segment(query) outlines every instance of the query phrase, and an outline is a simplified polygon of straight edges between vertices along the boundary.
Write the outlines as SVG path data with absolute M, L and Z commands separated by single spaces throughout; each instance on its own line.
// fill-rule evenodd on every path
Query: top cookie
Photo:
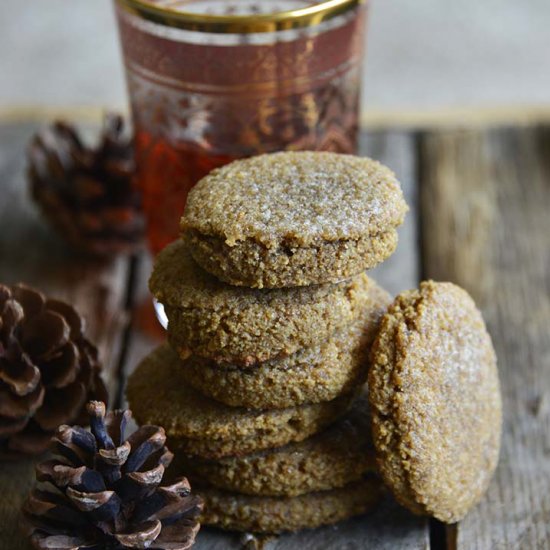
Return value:
M 332 153 L 306 152 L 284 152 L 259 156 L 234 162 L 212 172 L 198 183 L 189 194 L 181 228 L 185 238 L 191 240 L 193 257 L 202 267 L 230 284 L 261 288 L 297 286 L 339 281 L 373 267 L 391 255 L 397 244 L 396 229 L 403 221 L 407 208 L 398 181 L 389 169 L 371 159 Z
M 467 292 L 452 284 L 429 281 L 421 284 L 420 290 L 407 291 L 398 296 L 382 320 L 380 331 L 372 349 L 372 365 L 369 375 L 369 397 L 372 408 L 374 441 L 382 475 L 400 502 L 416 513 L 433 515 L 442 521 L 450 523 L 460 520 L 485 492 L 498 461 L 501 429 L 501 400 L 495 353 L 480 313 Z

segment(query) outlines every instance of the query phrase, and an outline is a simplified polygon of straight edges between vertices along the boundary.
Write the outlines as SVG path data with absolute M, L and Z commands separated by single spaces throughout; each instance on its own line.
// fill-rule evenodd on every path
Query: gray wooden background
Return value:
M 462 0 L 458 2 L 435 0 L 371 0 L 363 107 L 369 111 L 409 109 L 428 109 L 457 106 L 540 104 L 550 105 L 550 2 L 546 0 Z M 126 103 L 122 69 L 110 0 L 0 0 L 0 107 L 14 104 L 122 106 Z

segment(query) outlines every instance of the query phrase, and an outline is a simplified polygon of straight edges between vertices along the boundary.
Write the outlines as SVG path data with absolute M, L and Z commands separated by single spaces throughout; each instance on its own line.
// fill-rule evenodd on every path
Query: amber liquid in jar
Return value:
M 155 139 L 144 130 L 136 133 L 136 152 L 139 168 L 137 184 L 141 190 L 143 207 L 148 223 L 148 241 L 152 253 L 156 254 L 177 237 L 179 229 L 179 220 L 184 209 L 188 193 L 192 186 L 213 169 L 238 158 L 225 155 L 210 155 L 206 150 L 195 150 L 179 145 L 172 144 L 159 138 Z
M 137 181 L 142 193 L 144 210 L 148 221 L 148 237 L 151 251 L 155 254 L 178 236 L 179 224 L 188 193 L 194 184 L 213 169 L 236 159 L 262 153 L 283 150 L 314 150 L 355 153 L 357 145 L 359 90 L 364 21 L 366 10 L 364 5 L 311 28 L 239 35 L 206 33 L 171 28 L 167 30 L 157 23 L 141 21 L 137 15 L 125 12 L 120 6 L 117 10 L 136 135 Z M 203 0 L 202 7 L 211 3 L 213 7 L 237 5 L 238 12 L 259 10 L 258 3 L 245 0 L 238 2 Z M 261 5 L 287 9 L 312 3 L 299 0 L 264 1 Z

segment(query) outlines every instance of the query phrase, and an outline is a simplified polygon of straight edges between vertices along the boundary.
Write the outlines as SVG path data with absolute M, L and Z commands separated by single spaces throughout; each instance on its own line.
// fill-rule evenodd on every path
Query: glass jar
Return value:
M 238 158 L 281 150 L 316 150 L 352 153 L 356 152 L 360 85 L 366 6 L 364 0 L 333 0 L 322 2 L 299 0 L 115 0 L 118 21 L 134 125 L 138 180 L 148 225 L 148 238 L 152 252 L 156 253 L 178 236 L 178 224 L 190 188 L 212 169 Z

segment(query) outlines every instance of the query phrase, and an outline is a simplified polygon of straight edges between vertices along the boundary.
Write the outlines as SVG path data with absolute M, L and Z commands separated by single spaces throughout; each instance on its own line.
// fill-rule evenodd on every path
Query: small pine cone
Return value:
M 49 221 L 74 248 L 98 256 L 108 256 L 123 252 L 131 252 L 139 246 L 143 238 L 144 220 L 141 212 L 139 195 L 132 182 L 135 170 L 132 143 L 123 137 L 123 120 L 120 116 L 108 115 L 105 119 L 103 132 L 98 146 L 94 149 L 85 146 L 73 127 L 63 122 L 58 122 L 35 136 L 29 145 L 29 177 L 32 195 Z
M 163 428 L 155 426 L 143 426 L 127 438 L 124 437 L 125 426 L 131 417 L 131 411 L 116 411 L 105 414 L 105 404 L 95 401 L 88 404 L 91 432 L 79 427 L 61 426 L 52 441 L 54 458 L 37 465 L 36 478 L 44 487 L 34 488 L 23 508 L 23 513 L 30 527 L 31 542 L 36 549 L 57 549 L 61 550 L 147 548 L 154 550 L 187 550 L 192 546 L 200 527 L 198 519 L 203 506 L 200 497 L 191 494 L 191 488 L 186 478 L 181 478 L 168 485 L 160 486 L 165 471 L 174 456 L 165 446 L 166 436 Z
M 12 287 L 0 285 L 0 454 L 5 458 L 22 454 L 39 454 L 47 449 L 49 441 L 58 426 L 65 423 L 86 421 L 85 404 L 90 398 L 106 399 L 106 389 L 100 377 L 100 366 L 97 355 L 97 350 L 84 336 L 84 321 L 70 305 L 60 301 L 49 299 L 33 288 L 19 284 Z

